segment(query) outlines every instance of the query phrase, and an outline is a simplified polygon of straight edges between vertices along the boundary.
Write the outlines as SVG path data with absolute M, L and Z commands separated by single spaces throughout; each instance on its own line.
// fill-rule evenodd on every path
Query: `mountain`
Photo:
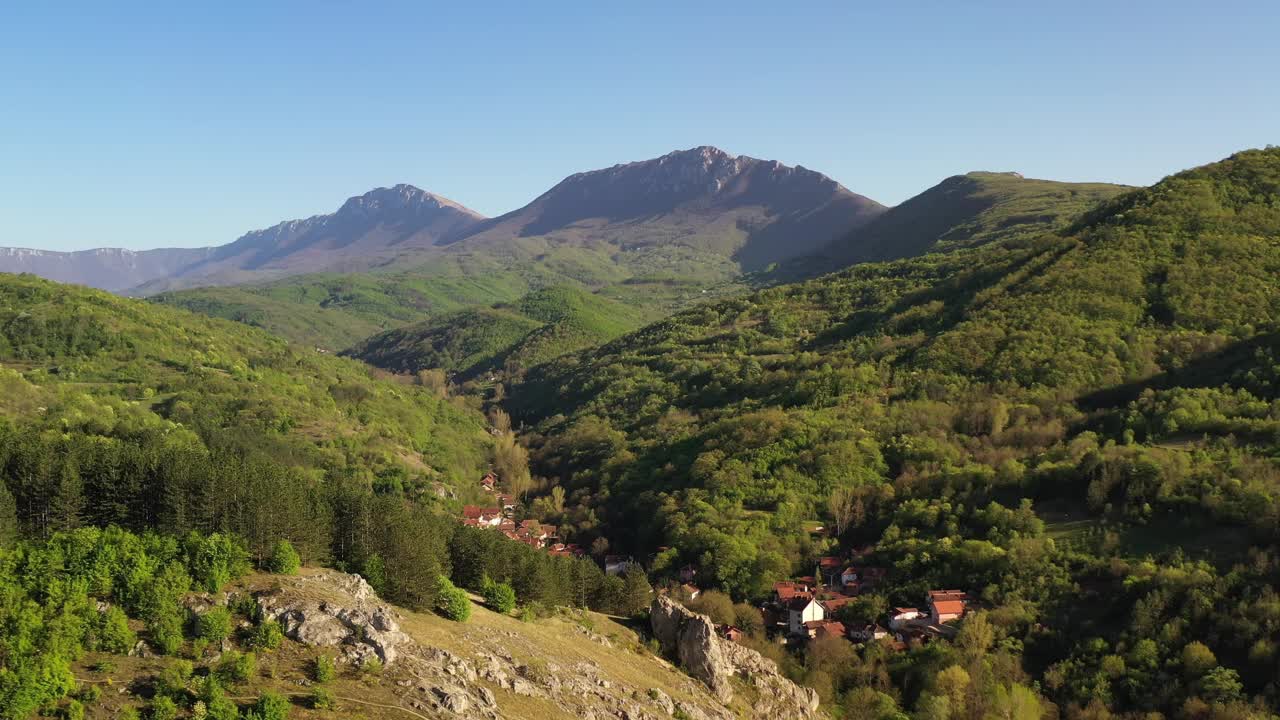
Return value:
M 951 177 L 883 213 L 867 224 L 853 230 L 813 254 L 830 271 L 861 262 L 872 262 L 908 258 L 930 252 L 942 252 L 994 242 L 1041 235 L 1047 230 L 1060 229 L 1083 212 L 1131 188 L 1106 183 L 1072 183 L 1025 178 L 1018 173 L 973 172 Z
M 480 215 L 448 199 L 402 183 L 390 188 L 380 188 L 347 200 L 335 213 L 279 223 L 268 229 L 250 232 L 230 244 L 216 248 L 209 256 L 168 275 L 139 285 L 135 292 L 147 295 L 165 289 L 203 285 L 224 285 L 316 271 L 362 270 L 394 262 L 396 258 L 446 243 L 465 234 L 484 218 Z
M 883 608 L 919 601 L 927 589 L 958 588 L 981 593 L 982 618 L 1026 646 L 1001 657 L 1027 674 L 1058 707 L 1081 707 L 1100 695 L 1116 713 L 1148 707 L 1171 713 L 1202 691 L 1196 681 L 1154 672 L 1128 674 L 1128 689 L 1107 690 L 1104 653 L 1149 639 L 1150 667 L 1174 660 L 1187 644 L 1210 647 L 1241 698 L 1265 692 L 1272 666 L 1249 651 L 1261 637 L 1272 643 L 1275 630 L 1238 622 L 1274 594 L 1273 563 L 1242 569 L 1280 542 L 1280 482 L 1275 459 L 1280 452 L 1280 149 L 1251 150 L 1119 195 L 1056 228 L 894 262 L 861 264 L 820 278 L 692 308 L 603 345 L 530 370 L 523 382 L 507 385 L 504 405 L 529 438 L 533 470 L 566 506 L 537 499 L 545 520 L 573 527 L 577 543 L 604 538 L 614 553 L 666 547 L 654 562 L 661 580 L 694 563 L 699 583 L 749 598 L 767 596 L 774 581 L 812 574 L 821 557 L 886 569 L 866 601 L 881 609 L 850 610 L 845 622 L 876 622 Z M 835 693 L 856 691 L 857 681 L 837 679 Z
M 640 326 L 645 319 L 655 319 L 639 309 L 574 287 L 557 286 L 532 292 L 515 302 L 465 310 L 374 335 L 345 353 L 378 367 L 395 372 L 410 373 L 436 368 L 458 373 L 462 380 L 497 370 L 516 371 L 534 366 L 564 354 L 603 343 Z
M 732 155 L 718 148 L 703 146 L 647 160 L 571 175 L 523 208 L 485 222 L 464 240 L 472 248 L 515 243 L 533 245 L 606 243 L 622 250 L 648 246 L 682 245 L 732 258 L 746 271 L 806 254 L 874 218 L 886 209 L 880 204 L 853 193 L 819 172 L 770 161 Z
M 71 252 L 61 252 L 22 248 L 0 248 L 0 272 L 29 273 L 59 282 L 87 285 L 118 292 L 177 272 L 184 268 L 208 258 L 216 251 L 212 248 L 162 249 L 139 251 L 115 248 L 104 248 Z
M 565 244 L 602 257 L 658 248 L 665 254 L 703 254 L 714 264 L 727 257 L 741 269 L 752 270 L 811 252 L 881 213 L 884 206 L 851 192 L 818 172 L 747 157 L 736 157 L 716 148 L 700 147 L 653 159 L 570 176 L 523 208 L 491 220 L 445 198 L 408 185 L 379 188 L 346 201 L 335 213 L 288 221 L 246 234 L 228 245 L 197 250 L 146 251 L 96 250 L 77 253 L 50 253 L 12 249 L 0 250 L 0 272 L 26 272 L 139 295 L 196 287 L 257 283 L 304 273 L 345 272 L 434 263 L 445 250 L 540 261 L 551 255 L 574 254 Z M 627 264 L 633 258 L 617 258 L 608 261 Z

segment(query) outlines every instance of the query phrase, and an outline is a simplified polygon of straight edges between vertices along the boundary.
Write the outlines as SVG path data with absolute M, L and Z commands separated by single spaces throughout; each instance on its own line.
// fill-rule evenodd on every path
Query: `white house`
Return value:
M 891 611 L 889 624 L 891 629 L 897 630 L 912 623 L 924 615 L 918 608 L 899 608 L 895 608 Z
M 804 623 L 820 621 L 825 618 L 825 611 L 821 605 L 811 597 L 797 597 L 788 604 L 788 628 L 791 634 L 796 635 L 807 634 L 808 630 Z
M 856 584 L 859 579 L 858 570 L 853 566 L 851 565 L 844 568 L 840 576 L 840 584 L 842 587 Z

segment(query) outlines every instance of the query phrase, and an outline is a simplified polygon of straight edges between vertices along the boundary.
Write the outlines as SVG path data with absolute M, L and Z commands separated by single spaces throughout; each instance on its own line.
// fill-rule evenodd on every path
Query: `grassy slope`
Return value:
M 471 478 L 487 461 L 489 443 L 482 418 L 415 387 L 380 379 L 359 363 L 296 346 L 247 326 L 80 287 L 60 285 L 26 276 L 0 275 L 0 413 L 19 420 L 94 433 L 126 432 L 129 426 L 171 428 L 176 431 L 215 432 L 246 448 L 257 448 L 284 462 L 310 468 L 332 467 L 356 460 L 370 467 L 406 463 L 416 472 Z
M 425 647 L 438 648 L 474 661 L 478 653 L 509 652 L 517 662 L 545 667 L 556 665 L 567 670 L 582 662 L 593 663 L 620 694 L 636 692 L 642 696 L 654 687 L 676 700 L 706 705 L 714 704 L 705 688 L 666 661 L 650 654 L 635 631 L 595 612 L 565 612 L 559 616 L 524 622 L 475 605 L 469 622 L 461 625 L 435 615 L 399 609 L 402 629 Z M 414 716 L 405 710 L 340 701 L 337 711 L 315 711 L 306 707 L 305 697 L 310 691 L 310 663 L 318 651 L 287 639 L 278 651 L 259 654 L 258 675 L 248 683 L 228 688 L 228 694 L 245 704 L 266 689 L 294 697 L 293 718 L 367 718 L 371 720 L 408 720 Z M 86 708 L 90 718 L 109 718 L 128 706 L 143 708 L 146 703 L 137 693 L 150 685 L 163 669 L 176 661 L 170 657 L 143 658 L 89 653 L 75 666 L 75 676 L 103 688 L 102 699 Z M 336 679 L 324 686 L 339 698 L 353 698 L 370 703 L 408 708 L 413 692 L 397 683 L 415 678 L 408 666 L 392 666 L 379 675 L 369 675 L 341 665 Z M 571 720 L 577 716 L 544 699 L 521 696 L 477 679 L 494 693 L 501 715 L 516 720 Z M 253 575 L 233 583 L 226 592 L 263 590 L 280 583 L 291 583 L 290 577 Z M 93 668 L 103 659 L 114 668 L 104 673 Z M 584 630 L 609 639 L 609 647 L 592 639 Z
M 1082 213 L 1128 189 L 1123 186 L 1099 183 L 1071 183 L 1024 178 L 1012 173 L 974 172 L 955 176 L 893 208 L 866 226 L 829 246 L 823 254 L 833 270 L 856 263 L 893 260 L 987 244 L 1036 237 L 1048 230 L 1059 230 Z
M 645 248 L 623 251 L 602 244 L 570 245 L 550 243 L 544 238 L 525 238 L 513 247 L 472 252 L 450 250 L 424 258 L 413 268 L 360 273 L 303 275 L 265 284 L 193 289 L 156 295 L 154 301 L 253 325 L 307 346 L 341 350 L 381 331 L 468 308 L 511 302 L 536 289 L 563 284 L 597 290 L 602 294 L 634 307 L 673 309 L 707 296 L 732 291 L 736 267 L 726 258 L 681 247 Z
M 637 327 L 646 319 L 653 319 L 641 310 L 573 287 L 558 286 L 532 292 L 512 303 L 467 310 L 376 335 L 353 348 L 352 355 L 378 367 L 397 372 L 415 372 L 422 369 L 439 368 L 469 376 L 506 366 L 531 368 L 565 353 L 600 344 Z

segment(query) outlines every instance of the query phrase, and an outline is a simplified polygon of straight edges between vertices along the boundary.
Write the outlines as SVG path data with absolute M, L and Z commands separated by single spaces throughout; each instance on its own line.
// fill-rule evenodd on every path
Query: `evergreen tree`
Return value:
M 73 460 L 64 461 L 59 471 L 57 484 L 50 502 L 50 528 L 54 531 L 63 531 L 75 529 L 82 526 L 85 503 L 83 482 L 78 468 Z

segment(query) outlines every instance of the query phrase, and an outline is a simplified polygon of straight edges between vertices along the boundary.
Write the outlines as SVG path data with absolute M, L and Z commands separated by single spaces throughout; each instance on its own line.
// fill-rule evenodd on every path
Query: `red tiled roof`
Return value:
M 827 569 L 834 569 L 839 567 L 843 562 L 840 557 L 829 556 L 819 558 L 818 564 L 820 568 Z
M 962 600 L 944 600 L 940 601 L 934 601 L 932 604 L 935 611 L 940 615 L 946 615 L 950 614 L 959 615 L 963 614 L 965 610 L 965 602 Z

